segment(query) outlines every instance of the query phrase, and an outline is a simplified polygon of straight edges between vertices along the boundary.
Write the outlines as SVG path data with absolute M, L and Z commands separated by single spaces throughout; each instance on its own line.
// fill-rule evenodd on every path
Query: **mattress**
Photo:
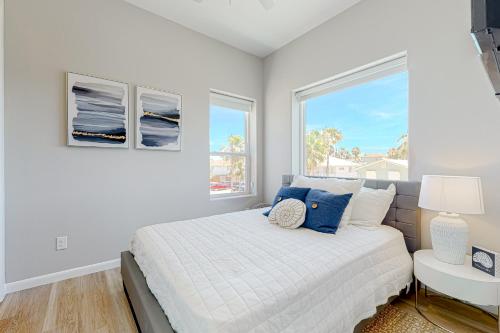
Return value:
M 389 297 L 396 295 L 412 282 L 412 260 L 406 249 L 402 233 L 388 226 L 366 229 L 350 225 L 339 230 L 336 235 L 324 234 L 302 228 L 290 230 L 268 223 L 262 209 L 258 209 L 144 227 L 135 232 L 131 245 L 131 251 L 149 286 L 168 318 L 174 330 L 178 332 L 352 332 L 358 322 L 375 314 L 377 306 L 386 303 Z

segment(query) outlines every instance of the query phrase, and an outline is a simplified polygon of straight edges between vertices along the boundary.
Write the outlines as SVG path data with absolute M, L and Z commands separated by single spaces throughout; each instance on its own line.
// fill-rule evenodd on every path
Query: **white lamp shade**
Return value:
M 462 214 L 484 214 L 484 207 L 481 181 L 480 177 L 449 176 L 433 175 L 424 175 L 422 179 L 421 189 L 419 201 L 419 207 L 430 210 L 442 212 L 446 212 Z

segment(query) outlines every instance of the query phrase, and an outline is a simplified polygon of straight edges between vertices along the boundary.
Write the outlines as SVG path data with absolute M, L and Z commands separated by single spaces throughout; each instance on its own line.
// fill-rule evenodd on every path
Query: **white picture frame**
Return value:
M 129 85 L 125 83 L 91 76 L 68 72 L 66 76 L 67 110 L 67 146 L 117 148 L 129 148 Z
M 136 149 L 158 150 L 169 151 L 181 151 L 182 147 L 182 95 L 175 93 L 157 89 L 140 86 L 136 86 Z

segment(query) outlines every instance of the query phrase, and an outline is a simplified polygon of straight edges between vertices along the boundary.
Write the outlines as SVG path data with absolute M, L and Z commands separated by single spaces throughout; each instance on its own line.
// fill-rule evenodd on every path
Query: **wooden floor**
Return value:
M 482 311 L 456 301 L 448 299 L 429 292 L 426 298 L 423 288 L 419 294 L 419 308 L 426 316 L 434 322 L 456 333 L 498 333 L 496 320 Z M 414 293 L 399 298 L 392 303 L 400 309 L 411 312 L 420 316 L 414 306 Z
M 126 297 L 123 291 L 120 273 L 119 269 L 114 269 L 27 290 L 8 295 L 0 305 L 0 332 L 32 333 L 49 332 L 53 333 L 58 332 L 96 332 L 100 333 L 109 332 L 129 333 L 137 331 Z M 472 332 L 489 333 L 497 333 L 495 320 L 479 311 L 453 301 L 433 299 L 431 304 L 428 299 L 424 299 L 422 294 L 421 299 L 422 309 L 435 320 L 447 326 L 457 333 L 468 333 Z M 393 305 L 404 311 L 416 312 L 413 306 L 413 294 L 396 300 Z
M 122 287 L 121 275 L 119 269 L 114 269 L 64 281 L 19 292 L 8 295 L 0 305 L 0 332 L 32 333 L 51 332 L 90 332 L 102 333 L 109 332 L 137 332 L 134 320 Z

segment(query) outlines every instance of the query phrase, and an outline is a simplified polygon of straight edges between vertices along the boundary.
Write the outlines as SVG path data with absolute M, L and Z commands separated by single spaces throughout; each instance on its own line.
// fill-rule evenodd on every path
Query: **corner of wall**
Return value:
M 4 8 L 5 2 L 4 0 L 0 0 L 0 301 L 4 300 L 5 292 L 5 202 L 4 179 Z

